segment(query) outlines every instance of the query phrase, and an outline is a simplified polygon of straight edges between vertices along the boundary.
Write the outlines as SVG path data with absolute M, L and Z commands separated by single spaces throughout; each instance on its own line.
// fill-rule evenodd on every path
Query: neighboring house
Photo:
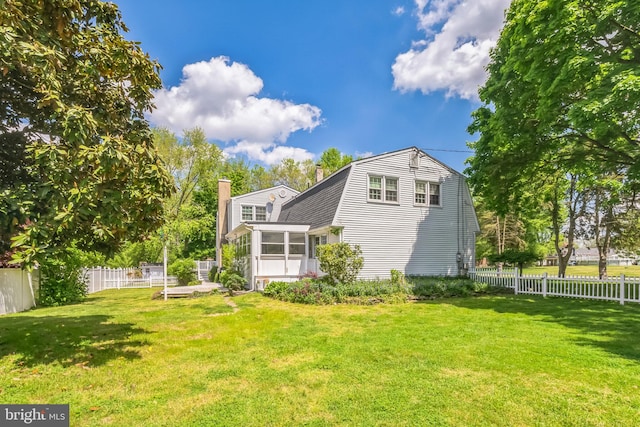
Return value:
M 245 276 L 253 289 L 261 289 L 270 280 L 297 280 L 299 276 L 312 272 L 321 274 L 316 257 L 316 246 L 327 243 L 344 242 L 361 247 L 365 264 L 358 277 L 367 279 L 388 278 L 393 268 L 409 275 L 460 275 L 475 263 L 475 237 L 479 227 L 472 201 L 464 176 L 415 147 L 354 161 L 301 193 L 283 186 L 231 198 L 227 196 L 229 181 L 220 181 L 219 235 L 236 244 L 238 256 Z M 249 217 L 249 208 L 244 206 L 253 206 L 253 216 Z M 237 213 L 246 212 L 244 219 Z M 271 216 L 262 214 L 271 210 Z

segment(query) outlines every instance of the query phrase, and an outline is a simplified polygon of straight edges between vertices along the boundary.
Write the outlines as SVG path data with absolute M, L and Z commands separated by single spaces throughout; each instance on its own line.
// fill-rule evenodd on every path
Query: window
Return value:
M 370 176 L 369 179 L 369 200 L 382 200 L 382 177 Z
M 420 181 L 416 181 L 415 184 L 415 194 L 414 203 L 417 204 L 426 205 L 427 184 L 426 182 Z
M 242 206 L 242 221 L 252 221 L 253 219 L 253 206 Z
M 243 205 L 241 215 L 243 221 L 267 221 L 267 213 L 266 206 L 257 206 Z
M 440 184 L 431 182 L 421 181 L 415 181 L 414 202 L 417 205 L 440 206 Z
M 310 236 L 309 239 L 309 244 L 310 248 L 309 253 L 310 258 L 316 258 L 316 250 L 317 246 L 327 244 L 327 235 L 321 235 L 317 236 Z
M 267 255 L 284 255 L 284 232 L 268 232 L 262 231 L 262 242 L 261 253 Z
M 252 234 L 248 233 L 241 236 L 235 241 L 236 247 L 236 258 L 240 258 L 251 255 L 251 235 Z
M 387 201 L 398 202 L 398 179 L 385 178 L 385 200 Z
M 394 203 L 398 203 L 399 199 L 399 189 L 398 178 L 382 176 L 369 176 L 368 196 L 368 200 Z
M 433 183 L 429 183 L 429 204 L 432 206 L 439 206 L 440 204 L 440 185 L 438 184 Z
M 266 207 L 264 206 L 256 206 L 255 209 L 255 220 L 258 221 L 265 221 L 267 220 L 266 211 Z
M 305 255 L 305 233 L 289 233 L 289 255 Z

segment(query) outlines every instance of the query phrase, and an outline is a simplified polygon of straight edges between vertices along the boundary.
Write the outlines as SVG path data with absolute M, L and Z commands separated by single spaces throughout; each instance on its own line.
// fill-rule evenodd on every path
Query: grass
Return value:
M 640 277 L 640 266 L 636 265 L 629 266 L 607 266 L 607 272 L 609 276 L 619 276 L 623 274 L 628 277 Z M 566 275 L 571 276 L 598 276 L 598 265 L 578 265 L 576 266 L 568 266 L 567 268 Z M 546 266 L 544 267 L 529 267 L 524 269 L 524 274 L 533 274 L 538 275 L 546 272 L 550 275 L 557 275 L 558 271 L 558 266 Z
M 114 290 L 92 295 L 84 304 L 44 309 L 0 317 L 0 403 L 70 403 L 71 426 L 124 425 L 166 426 L 363 425 L 495 425 L 499 426 L 558 425 L 605 426 L 636 425 L 640 407 L 640 306 L 577 300 L 536 298 L 506 295 L 375 306 L 313 306 L 285 303 L 253 293 L 233 298 L 239 309 L 235 314 L 220 296 L 165 301 L 152 299 L 150 290 Z

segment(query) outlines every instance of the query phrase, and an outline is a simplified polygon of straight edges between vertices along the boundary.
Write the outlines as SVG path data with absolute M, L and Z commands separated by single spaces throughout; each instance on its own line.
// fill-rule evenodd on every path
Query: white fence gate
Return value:
M 495 286 L 500 286 L 514 289 L 514 294 L 534 294 L 546 296 L 553 296 L 616 301 L 622 304 L 629 302 L 640 303 L 640 278 L 628 278 L 623 275 L 616 277 L 610 277 L 606 279 L 601 279 L 594 277 L 561 277 L 549 276 L 546 272 L 542 275 L 520 275 L 517 268 L 500 270 L 496 269 L 480 269 L 470 270 L 469 274 L 472 279 Z
M 82 274 L 87 287 L 87 291 L 89 294 L 108 289 L 139 288 L 149 288 L 153 287 L 164 286 L 164 277 L 152 276 L 145 278 L 142 277 L 142 271 L 137 268 L 126 268 L 114 269 L 98 267 L 96 268 L 84 269 Z M 167 285 L 172 286 L 177 285 L 177 278 L 172 276 L 167 276 Z
M 196 271 L 197 279 L 203 281 L 208 281 L 208 275 L 209 271 L 217 266 L 217 262 L 213 260 L 207 260 L 203 261 L 195 261 L 196 265 Z

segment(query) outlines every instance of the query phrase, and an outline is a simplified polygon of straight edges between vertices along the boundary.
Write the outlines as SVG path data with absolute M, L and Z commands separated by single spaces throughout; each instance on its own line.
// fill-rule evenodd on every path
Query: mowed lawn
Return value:
M 506 295 L 377 306 L 306 306 L 274 301 L 255 293 L 232 298 L 240 309 L 234 314 L 221 295 L 171 301 L 151 300 L 151 290 L 112 290 L 92 295 L 85 303 L 0 317 L 0 403 L 70 403 L 71 426 L 130 425 L 158 426 L 375 425 L 393 426 L 458 425 L 530 426 L 534 425 L 633 426 L 640 420 L 640 306 L 577 300 Z
M 567 266 L 566 275 L 569 276 L 591 276 L 598 277 L 598 265 L 577 265 L 575 266 Z M 623 274 L 628 277 L 640 277 L 640 266 L 636 265 L 629 266 L 608 266 L 607 271 L 608 276 L 619 276 Z M 543 274 L 545 272 L 549 275 L 557 276 L 558 270 L 558 266 L 546 266 L 544 267 L 529 267 L 524 269 L 524 274 L 539 275 Z

